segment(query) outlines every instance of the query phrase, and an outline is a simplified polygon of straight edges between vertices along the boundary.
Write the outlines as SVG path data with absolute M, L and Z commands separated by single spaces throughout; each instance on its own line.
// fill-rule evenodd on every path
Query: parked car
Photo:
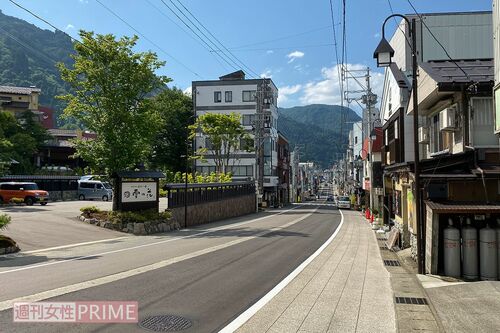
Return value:
M 96 180 L 79 180 L 78 183 L 78 196 L 79 200 L 94 199 L 99 199 L 105 201 L 111 200 L 113 195 L 113 191 L 111 185 L 107 182 Z
M 337 206 L 338 208 L 349 209 L 351 208 L 351 202 L 349 197 L 347 196 L 339 196 L 337 200 Z
M 328 195 L 327 200 L 329 202 L 333 202 L 334 201 L 334 197 L 332 195 Z
M 39 203 L 42 205 L 46 205 L 48 201 L 49 197 L 49 193 L 43 190 L 39 190 L 39 189 L 36 183 L 28 182 L 4 182 L 0 184 L 0 202 L 8 203 L 14 198 L 22 199 L 26 204 L 30 206 L 35 203 Z

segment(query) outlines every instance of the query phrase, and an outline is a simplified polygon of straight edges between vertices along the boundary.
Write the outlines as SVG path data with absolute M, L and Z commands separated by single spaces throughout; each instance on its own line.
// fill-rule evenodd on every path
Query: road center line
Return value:
M 316 208 L 310 213 L 285 224 L 279 227 L 275 227 L 261 232 L 257 234 L 240 238 L 233 241 L 197 251 L 184 255 L 137 268 L 127 271 L 118 273 L 95 279 L 34 294 L 0 302 L 0 312 L 12 308 L 15 302 L 35 302 L 63 295 L 69 293 L 113 282 L 147 272 L 165 267 L 176 263 L 219 250 L 259 237 L 276 231 L 284 229 L 304 220 L 312 215 L 319 208 Z M 274 214 L 273 216 L 280 214 Z
M 17 268 L 0 272 L 0 275 L 10 273 L 54 265 L 61 264 L 69 262 L 93 257 L 100 256 L 117 253 L 148 247 L 171 242 L 183 239 L 190 238 L 210 233 L 221 230 L 231 229 L 233 227 L 244 225 L 255 222 L 272 217 L 280 215 L 292 210 L 296 209 L 301 206 L 298 206 L 293 208 L 271 215 L 258 218 L 243 222 L 231 224 L 223 226 L 217 227 L 190 235 L 173 238 L 156 242 L 139 245 L 121 249 L 113 250 L 95 254 L 80 256 L 75 257 L 58 261 L 54 261 Z M 190 231 L 188 228 L 186 231 Z

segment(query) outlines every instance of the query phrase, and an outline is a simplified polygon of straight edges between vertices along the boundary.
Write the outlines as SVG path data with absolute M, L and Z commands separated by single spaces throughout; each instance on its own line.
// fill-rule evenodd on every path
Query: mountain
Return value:
M 345 153 L 345 148 L 348 142 L 348 134 L 352 126 L 351 122 L 355 122 L 362 119 L 351 109 L 335 105 L 313 104 L 314 105 L 300 106 L 289 108 L 279 108 L 278 129 L 287 137 L 290 142 L 291 150 L 297 145 L 300 149 L 300 157 L 301 161 L 313 161 L 325 168 L 331 166 L 340 156 L 339 154 Z M 343 117 L 344 121 L 340 121 Z
M 0 11 L 0 85 L 10 85 L 30 87 L 34 85 L 42 90 L 39 101 L 40 105 L 48 106 L 56 110 L 57 115 L 61 114 L 64 107 L 64 102 L 57 100 L 55 96 L 67 93 L 69 88 L 61 79 L 55 63 L 62 62 L 68 65 L 72 63 L 70 56 L 74 51 L 71 39 L 62 32 L 41 29 L 34 25 L 20 19 L 6 15 Z

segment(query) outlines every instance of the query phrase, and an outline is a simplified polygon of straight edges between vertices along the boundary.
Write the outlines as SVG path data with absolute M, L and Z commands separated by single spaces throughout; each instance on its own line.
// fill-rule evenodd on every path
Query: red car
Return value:
M 49 197 L 49 193 L 43 190 L 39 190 L 36 183 L 26 182 L 5 182 L 0 184 L 0 202 L 8 203 L 14 198 L 22 199 L 26 204 L 30 206 L 35 203 L 39 203 L 42 205 L 46 205 L 48 201 Z

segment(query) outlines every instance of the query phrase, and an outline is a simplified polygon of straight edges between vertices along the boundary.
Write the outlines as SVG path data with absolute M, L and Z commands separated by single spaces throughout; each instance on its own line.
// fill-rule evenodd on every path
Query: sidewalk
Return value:
M 384 266 L 375 234 L 357 211 L 343 211 L 344 223 L 337 236 L 321 254 L 316 258 L 289 284 L 242 326 L 237 332 L 396 332 L 396 321 L 394 300 L 389 273 Z

